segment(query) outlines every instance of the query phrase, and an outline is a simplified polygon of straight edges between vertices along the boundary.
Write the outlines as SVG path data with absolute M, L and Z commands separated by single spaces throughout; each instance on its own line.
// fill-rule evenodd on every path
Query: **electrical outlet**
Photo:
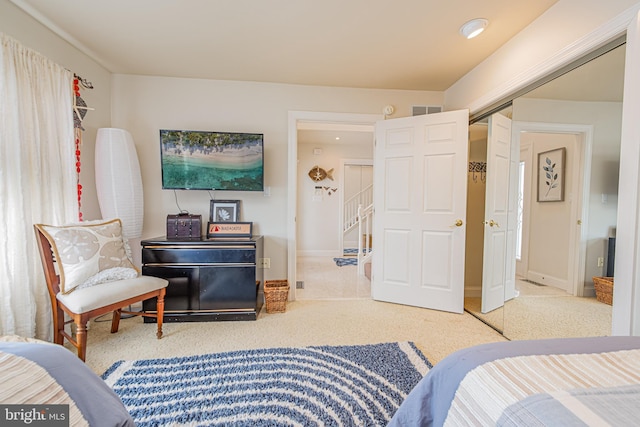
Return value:
M 597 267 L 603 267 L 604 265 L 604 258 L 602 257 L 598 257 L 597 262 Z
M 269 269 L 270 267 L 270 258 L 260 258 L 259 261 L 258 265 L 260 268 Z

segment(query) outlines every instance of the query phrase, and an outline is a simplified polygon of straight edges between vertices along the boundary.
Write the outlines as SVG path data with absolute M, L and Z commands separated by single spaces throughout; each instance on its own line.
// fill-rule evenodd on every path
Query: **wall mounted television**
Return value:
M 254 133 L 221 132 L 180 130 L 160 130 L 162 185 L 162 189 L 207 190 L 263 191 L 264 179 L 264 141 L 263 134 Z

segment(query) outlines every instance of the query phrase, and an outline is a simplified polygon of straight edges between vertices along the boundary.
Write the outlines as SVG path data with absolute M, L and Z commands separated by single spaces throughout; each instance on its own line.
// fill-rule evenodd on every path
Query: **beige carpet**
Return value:
M 504 326 L 504 311 L 502 307 L 486 313 L 481 313 L 481 298 L 477 297 L 465 297 L 464 302 L 464 310 L 486 323 L 500 332 L 503 332 Z
M 611 335 L 611 306 L 599 302 L 594 298 L 562 297 L 540 296 L 538 297 L 525 297 L 513 299 L 505 304 L 504 336 L 514 340 L 566 337 L 603 336 Z
M 518 280 L 516 286 L 520 293 L 518 297 L 506 302 L 504 307 L 485 314 L 480 312 L 480 298 L 465 298 L 465 310 L 502 332 L 507 339 L 516 340 L 594 336 L 606 336 L 611 334 L 611 326 L 612 306 L 599 302 L 593 297 L 574 297 L 561 290 L 548 286 L 537 285 Z
M 86 363 L 94 372 L 101 374 L 116 361 L 138 359 L 171 357 L 246 349 L 277 347 L 295 347 L 317 345 L 348 345 L 404 341 L 413 341 L 434 364 L 449 354 L 459 349 L 482 343 L 505 341 L 504 337 L 468 313 L 455 314 L 368 300 L 338 300 L 334 301 L 296 301 L 288 304 L 286 313 L 266 314 L 264 308 L 256 321 L 198 322 L 166 323 L 162 340 L 155 339 L 155 324 L 144 324 L 139 317 L 121 320 L 119 333 L 113 334 L 109 332 L 110 322 L 90 322 Z

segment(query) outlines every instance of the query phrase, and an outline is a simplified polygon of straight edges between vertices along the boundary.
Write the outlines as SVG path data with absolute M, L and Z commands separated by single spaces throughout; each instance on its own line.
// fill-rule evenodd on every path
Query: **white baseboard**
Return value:
M 527 273 L 527 279 L 534 282 L 544 285 L 551 286 L 567 291 L 568 289 L 568 284 L 566 280 L 561 279 L 551 276 L 547 274 L 533 271 L 529 270 Z

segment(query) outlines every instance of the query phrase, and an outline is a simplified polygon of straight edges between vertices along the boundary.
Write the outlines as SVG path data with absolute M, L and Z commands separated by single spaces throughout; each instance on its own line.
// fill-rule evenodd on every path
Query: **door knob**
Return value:
M 482 223 L 485 225 L 490 225 L 488 226 L 493 227 L 495 226 L 499 228 L 500 227 L 498 223 L 493 220 L 487 221 L 486 220 Z
M 463 225 L 463 221 L 461 219 L 457 219 L 454 224 L 454 225 L 450 226 L 453 227 L 461 227 Z

